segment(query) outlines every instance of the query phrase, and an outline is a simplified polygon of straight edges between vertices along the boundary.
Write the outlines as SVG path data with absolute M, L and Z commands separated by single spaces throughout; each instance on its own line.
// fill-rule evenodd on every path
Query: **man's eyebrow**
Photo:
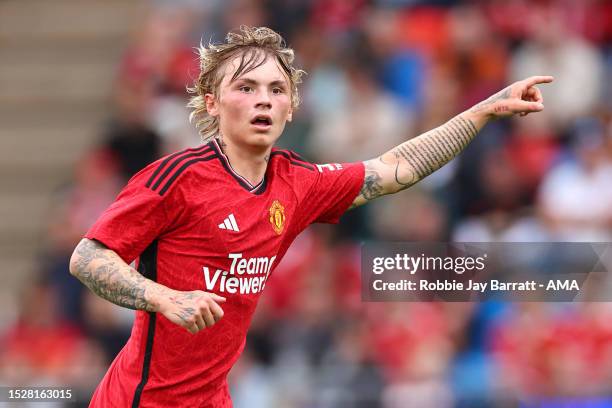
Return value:
M 240 82 L 245 83 L 251 85 L 256 85 L 259 83 L 253 79 L 249 78 L 239 78 L 235 80 L 237 81 L 235 82 Z M 269 83 L 269 85 L 274 86 L 287 86 L 287 84 L 285 80 L 275 80 Z

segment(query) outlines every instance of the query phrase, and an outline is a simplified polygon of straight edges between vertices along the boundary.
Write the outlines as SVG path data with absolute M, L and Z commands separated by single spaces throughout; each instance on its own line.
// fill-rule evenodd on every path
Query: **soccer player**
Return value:
M 293 66 L 293 51 L 285 46 L 282 37 L 270 29 L 242 27 L 239 32 L 227 34 L 226 43 L 200 47 L 201 72 L 192 90 L 192 116 L 206 143 L 200 147 L 184 150 L 158 160 L 136 174 L 76 247 L 70 262 L 70 271 L 96 294 L 116 304 L 138 310 L 130 338 L 111 366 L 92 397 L 91 407 L 231 407 L 226 376 L 244 348 L 247 330 L 257 302 L 270 276 L 297 235 L 309 225 L 316 222 L 335 223 L 346 210 L 386 194 L 398 192 L 419 181 L 459 154 L 491 118 L 542 111 L 543 98 L 535 85 L 553 81 L 549 76 L 536 76 L 515 83 L 444 124 L 364 163 L 313 165 L 293 152 L 272 148 L 299 104 L 297 85 L 303 72 Z M 137 269 L 129 265 L 137 259 Z

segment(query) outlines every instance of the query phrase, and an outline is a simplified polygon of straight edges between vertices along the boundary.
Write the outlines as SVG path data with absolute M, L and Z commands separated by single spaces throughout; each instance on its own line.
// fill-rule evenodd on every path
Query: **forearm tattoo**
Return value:
M 403 144 L 391 150 L 397 160 L 395 166 L 396 182 L 402 187 L 408 187 L 437 170 L 461 152 L 477 134 L 477 129 L 471 121 L 458 116 L 445 124 Z M 413 176 L 410 180 L 402 181 L 397 178 L 400 167 L 407 165 L 411 167 Z
M 71 263 L 74 275 L 97 295 L 118 305 L 132 309 L 136 309 L 148 311 L 155 311 L 155 305 L 148 301 L 146 296 L 147 292 L 159 291 L 158 285 L 142 276 L 139 272 L 127 265 L 117 254 L 95 241 L 84 239 L 77 247 Z
M 459 154 L 477 134 L 478 130 L 472 121 L 461 116 L 457 116 L 443 125 L 400 145 L 376 159 L 365 162 L 365 178 L 361 189 L 351 208 L 358 206 L 383 195 L 400 191 L 416 183 L 441 167 Z

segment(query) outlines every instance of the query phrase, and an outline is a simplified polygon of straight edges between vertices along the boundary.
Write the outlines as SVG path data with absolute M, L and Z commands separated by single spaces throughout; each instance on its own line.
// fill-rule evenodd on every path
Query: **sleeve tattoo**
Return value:
M 384 154 L 376 159 L 365 162 L 365 173 L 364 182 L 360 191 L 351 208 L 358 206 L 383 195 L 396 192 L 405 189 L 421 180 L 441 167 L 455 157 L 471 142 L 478 132 L 478 130 L 472 121 L 461 116 L 457 116 L 443 125 L 404 143 Z
M 160 291 L 159 285 L 147 279 L 134 269 L 128 265 L 114 252 L 96 241 L 85 239 L 77 246 L 71 261 L 71 272 L 92 291 L 101 297 L 123 307 L 148 311 L 155 311 L 156 306 L 146 299 L 147 292 Z

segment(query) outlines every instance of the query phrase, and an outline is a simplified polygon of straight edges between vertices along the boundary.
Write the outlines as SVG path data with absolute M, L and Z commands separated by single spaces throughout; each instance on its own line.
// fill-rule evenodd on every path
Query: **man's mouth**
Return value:
M 257 115 L 256 117 L 251 120 L 251 124 L 259 128 L 266 128 L 271 126 L 272 124 L 272 120 L 270 116 L 266 115 Z

